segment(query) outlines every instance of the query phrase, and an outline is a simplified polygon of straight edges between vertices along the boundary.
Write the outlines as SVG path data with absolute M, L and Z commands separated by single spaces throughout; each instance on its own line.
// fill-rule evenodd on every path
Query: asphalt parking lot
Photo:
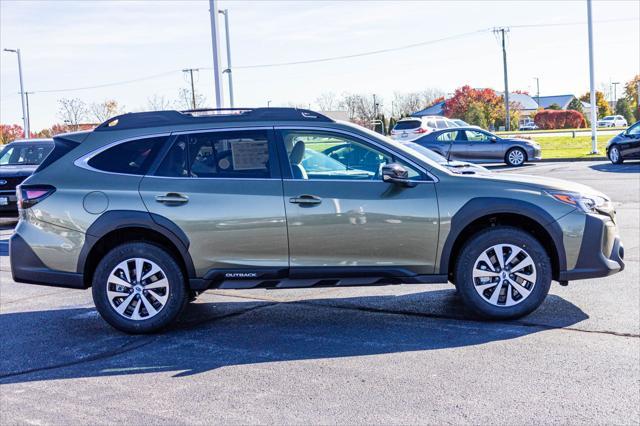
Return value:
M 291 290 L 211 291 L 200 296 L 177 326 L 161 335 L 131 336 L 117 332 L 100 319 L 93 306 L 90 292 L 17 284 L 11 280 L 5 241 L 0 243 L 0 424 L 98 424 L 122 422 L 127 424 L 260 423 L 381 423 L 496 424 L 577 423 L 638 424 L 640 420 L 640 162 L 615 166 L 606 162 L 540 163 L 514 171 L 578 181 L 610 194 L 616 203 L 620 230 L 626 250 L 626 271 L 607 278 L 572 282 L 567 288 L 554 284 L 544 305 L 530 316 L 516 322 L 483 322 L 470 320 L 450 285 L 401 286 Z M 5 222 L 0 229 L 0 240 L 8 239 L 13 224 Z M 497 173 L 510 171 L 497 166 Z

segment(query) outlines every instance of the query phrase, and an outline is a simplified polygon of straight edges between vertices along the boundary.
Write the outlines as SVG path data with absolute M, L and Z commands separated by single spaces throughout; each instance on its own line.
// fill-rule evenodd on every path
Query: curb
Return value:
M 587 157 L 569 158 L 545 158 L 534 162 L 563 162 L 586 161 L 602 161 L 607 160 L 609 159 L 605 156 L 595 156 L 591 157 Z

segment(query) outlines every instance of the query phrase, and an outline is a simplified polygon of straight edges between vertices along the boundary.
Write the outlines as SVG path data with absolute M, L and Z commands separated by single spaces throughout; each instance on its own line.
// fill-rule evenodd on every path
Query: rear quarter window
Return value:
M 121 143 L 109 148 L 90 159 L 87 164 L 91 167 L 101 171 L 113 173 L 137 175 L 142 175 L 146 174 L 158 153 L 168 138 L 164 136 L 162 137 L 156 137 L 140 139 Z

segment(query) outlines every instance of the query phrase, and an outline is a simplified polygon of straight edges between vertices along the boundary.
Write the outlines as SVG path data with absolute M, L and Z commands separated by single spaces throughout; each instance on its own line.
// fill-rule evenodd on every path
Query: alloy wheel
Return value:
M 525 162 L 524 161 L 524 155 L 522 151 L 518 149 L 513 149 L 513 150 L 509 152 L 508 157 L 509 163 L 512 165 L 516 166 L 520 165 Z
M 609 154 L 610 156 L 610 160 L 615 163 L 619 161 L 619 156 L 620 156 L 618 148 L 614 146 L 615 147 L 612 147 Z
M 473 272 L 473 284 L 476 291 L 487 303 L 499 307 L 509 307 L 519 304 L 529 297 L 536 283 L 536 266 L 530 255 L 523 249 L 517 246 L 509 244 L 497 244 L 483 251 L 474 263 Z
M 139 321 L 149 319 L 157 315 L 165 307 L 169 294 L 169 282 L 165 273 L 157 264 L 150 260 L 143 258 L 131 258 L 120 263 L 112 270 L 106 283 L 108 300 L 112 308 L 121 316 L 127 319 Z

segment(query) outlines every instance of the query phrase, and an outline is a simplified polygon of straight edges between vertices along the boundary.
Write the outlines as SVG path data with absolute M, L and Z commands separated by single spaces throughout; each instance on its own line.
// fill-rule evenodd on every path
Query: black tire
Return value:
M 609 149 L 607 153 L 609 160 L 614 164 L 621 164 L 625 161 L 624 160 L 617 145 L 612 145 Z
M 532 235 L 520 229 L 506 226 L 497 226 L 480 232 L 473 236 L 462 248 L 455 267 L 455 276 L 456 286 L 464 303 L 476 314 L 486 319 L 499 320 L 520 318 L 532 312 L 543 302 L 549 291 L 552 278 L 551 262 L 545 249 Z M 473 270 L 476 262 L 482 254 L 496 244 L 509 244 L 525 250 L 535 265 L 536 279 L 528 296 L 513 306 L 497 306 L 484 299 L 476 289 L 476 281 L 473 277 Z M 500 289 L 511 292 L 513 287 L 500 285 Z M 492 288 L 487 288 L 485 292 L 491 292 Z
M 515 147 L 508 150 L 505 156 L 505 163 L 512 167 L 518 167 L 524 165 L 527 160 L 527 155 L 523 148 Z M 518 154 L 518 152 L 521 156 L 521 161 L 517 162 L 512 156 L 513 153 Z
M 189 293 L 186 287 L 184 276 L 179 266 L 173 257 L 163 249 L 156 245 L 143 242 L 132 242 L 123 244 L 112 249 L 105 255 L 98 265 L 92 281 L 92 292 L 95 305 L 101 316 L 113 327 L 124 332 L 135 334 L 152 333 L 164 328 L 176 320 L 188 302 Z M 118 313 L 109 300 L 107 289 L 112 272 L 120 263 L 133 258 L 142 258 L 155 263 L 161 270 L 168 282 L 168 296 L 162 308 L 153 316 L 147 319 L 129 319 Z M 135 295 L 140 300 L 143 295 Z M 143 310 L 144 303 L 139 310 Z

